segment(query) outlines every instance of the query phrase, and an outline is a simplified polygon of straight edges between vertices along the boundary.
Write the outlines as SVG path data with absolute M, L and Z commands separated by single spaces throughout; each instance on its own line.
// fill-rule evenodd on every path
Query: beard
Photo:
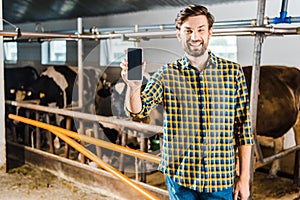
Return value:
M 185 42 L 184 45 L 184 51 L 189 55 L 195 57 L 199 57 L 203 55 L 205 54 L 203 53 L 205 53 L 207 49 L 207 45 L 206 45 L 202 43 L 201 42 L 201 47 L 196 49 L 192 49 L 195 47 L 192 47 L 191 43 L 190 45 L 191 40 L 189 40 Z M 200 41 L 193 41 L 191 42 L 196 42 L 196 43 Z

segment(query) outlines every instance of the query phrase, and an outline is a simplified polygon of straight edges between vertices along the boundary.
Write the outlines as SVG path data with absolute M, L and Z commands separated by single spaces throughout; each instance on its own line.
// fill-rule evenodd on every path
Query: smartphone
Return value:
M 128 70 L 127 75 L 127 79 L 130 80 L 142 80 L 142 49 L 140 48 L 128 48 L 127 51 Z

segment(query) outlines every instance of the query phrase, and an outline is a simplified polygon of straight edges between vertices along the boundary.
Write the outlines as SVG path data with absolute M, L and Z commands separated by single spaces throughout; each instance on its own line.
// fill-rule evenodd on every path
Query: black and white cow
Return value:
M 73 67 L 64 65 L 62 66 L 51 66 L 46 68 L 40 75 L 27 89 L 23 91 L 22 95 L 24 95 L 18 99 L 25 100 L 29 100 L 36 99 L 40 100 L 40 104 L 47 106 L 52 103 L 61 108 L 65 108 L 70 105 L 74 102 L 78 101 L 78 94 L 77 67 Z M 83 95 L 83 103 L 88 104 L 92 102 L 95 94 L 97 94 L 98 85 L 104 85 L 98 82 L 104 82 L 102 71 L 92 67 L 85 67 L 83 71 Z
M 26 88 L 17 90 L 17 94 L 16 99 L 20 101 L 25 100 L 39 100 L 40 105 L 48 106 L 51 104 L 55 106 L 55 107 L 64 108 L 71 104 L 72 100 L 72 94 L 76 77 L 77 75 L 70 67 L 66 66 L 51 66 L 46 68 L 32 84 Z M 56 115 L 50 115 L 52 122 L 56 122 Z M 58 138 L 56 138 L 55 143 L 57 148 L 59 147 Z
M 40 75 L 36 81 L 32 84 L 25 90 L 19 91 L 20 96 L 22 96 L 17 99 L 24 100 L 40 100 L 40 105 L 49 106 L 49 105 L 61 108 L 65 108 L 69 106 L 72 106 L 74 102 L 78 101 L 78 92 L 77 69 L 78 68 L 64 65 L 62 66 L 51 66 L 46 68 Z M 85 67 L 83 71 L 83 95 L 83 102 L 84 112 L 93 113 L 90 109 L 95 109 L 95 102 L 92 100 L 96 98 L 95 97 L 97 86 L 103 84 L 97 83 L 103 79 L 101 79 L 102 75 L 100 70 L 90 67 Z M 61 125 L 64 122 L 62 118 L 58 119 L 56 115 L 56 123 Z M 76 131 L 76 127 L 73 126 L 71 130 Z
M 47 106 L 51 103 L 55 103 L 58 108 L 64 108 L 71 104 L 72 100 L 72 94 L 76 77 L 77 75 L 72 69 L 67 66 L 49 66 L 41 73 L 39 78 L 25 91 L 23 100 L 39 99 L 41 105 Z

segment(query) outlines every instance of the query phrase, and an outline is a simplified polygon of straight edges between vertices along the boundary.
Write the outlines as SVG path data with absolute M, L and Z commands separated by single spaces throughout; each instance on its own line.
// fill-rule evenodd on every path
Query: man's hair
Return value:
M 206 7 L 199 5 L 191 5 L 181 10 L 178 14 L 175 20 L 175 23 L 176 29 L 180 30 L 181 25 L 182 25 L 187 18 L 190 17 L 202 15 L 204 15 L 206 16 L 208 21 L 209 29 L 213 26 L 214 20 L 214 16 L 210 13 Z

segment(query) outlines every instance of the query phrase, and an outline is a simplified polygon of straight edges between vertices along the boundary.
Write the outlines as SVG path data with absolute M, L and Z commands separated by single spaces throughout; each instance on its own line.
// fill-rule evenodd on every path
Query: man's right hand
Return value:
M 132 81 L 127 79 L 128 65 L 128 63 L 126 59 L 125 59 L 121 62 L 120 67 L 122 68 L 121 75 L 121 76 L 128 87 L 127 89 L 125 101 L 125 104 L 128 110 L 133 113 L 138 113 L 140 112 L 142 108 L 142 104 L 140 96 L 141 92 L 142 80 L 140 81 Z M 143 72 L 145 68 L 145 62 L 143 62 Z

